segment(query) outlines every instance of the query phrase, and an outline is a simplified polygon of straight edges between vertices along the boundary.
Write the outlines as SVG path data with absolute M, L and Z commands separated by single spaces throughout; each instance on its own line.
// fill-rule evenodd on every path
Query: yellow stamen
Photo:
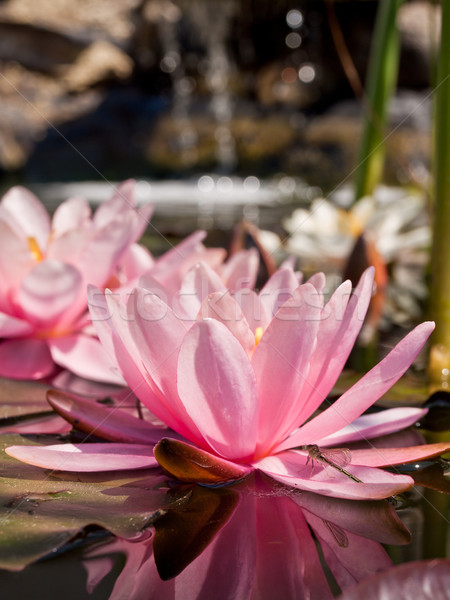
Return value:
M 35 238 L 33 237 L 28 237 L 27 239 L 30 251 L 34 259 L 38 262 L 42 261 L 43 257 L 43 255 Z
M 263 334 L 263 328 L 261 327 L 257 327 L 255 331 L 255 347 L 257 346 L 260 341 Z

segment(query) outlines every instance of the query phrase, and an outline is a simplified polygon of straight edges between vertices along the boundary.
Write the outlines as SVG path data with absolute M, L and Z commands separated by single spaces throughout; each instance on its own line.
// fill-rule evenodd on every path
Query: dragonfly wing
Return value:
M 343 448 L 333 448 L 329 449 L 321 449 L 321 456 L 325 459 L 328 464 L 334 465 L 341 468 L 345 467 L 351 460 L 351 453 L 349 449 Z

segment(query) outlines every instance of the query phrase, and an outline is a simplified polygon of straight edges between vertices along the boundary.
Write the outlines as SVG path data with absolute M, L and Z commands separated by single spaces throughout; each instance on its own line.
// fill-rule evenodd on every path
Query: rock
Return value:
M 106 171 L 117 178 L 141 175 L 186 175 L 204 169 L 273 172 L 281 169 L 328 187 L 353 169 L 361 119 L 354 101 L 349 114 L 344 114 L 342 102 L 354 97 L 331 34 L 340 28 L 360 79 L 364 80 L 373 21 L 378 4 L 376 0 L 344 0 L 330 4 L 317 0 L 298 0 L 294 7 L 300 14 L 298 25 L 286 21 L 293 4 L 288 0 L 269 3 L 256 0 L 78 0 L 4 0 L 0 2 L 0 96 L 0 169 L 32 178 L 98 177 Z M 411 91 L 428 86 L 430 58 L 436 47 L 427 32 L 428 20 L 439 21 L 439 9 L 421 0 L 406 2 L 398 15 L 403 43 L 400 82 Z M 415 96 L 401 93 L 392 105 L 392 123 L 401 129 L 389 138 L 388 157 L 400 153 L 405 164 L 400 169 L 388 164 L 388 176 L 407 179 L 415 165 L 426 170 L 429 150 L 429 117 L 414 108 Z M 322 183 L 317 180 L 316 169 L 322 170 Z
M 80 92 L 96 86 L 109 80 L 123 80 L 127 79 L 131 76 L 133 69 L 133 63 L 130 57 L 116 46 L 104 40 L 98 40 L 89 45 L 77 58 L 73 65 L 67 70 L 62 79 L 66 86 L 66 89 L 71 92 Z
M 0 5 L 0 18 L 15 22 L 57 31 L 66 34 L 85 36 L 88 42 L 99 36 L 122 43 L 130 39 L 134 31 L 133 13 L 143 0 L 120 0 L 120 2 L 111 2 L 111 0 L 62 0 L 3 0 Z
M 421 1 L 404 3 L 399 10 L 397 23 L 401 36 L 402 45 L 399 69 L 399 85 L 404 87 L 417 88 L 422 88 L 430 85 L 430 78 L 433 67 L 433 61 L 439 48 L 440 32 L 441 9 L 440 5 L 420 0 Z

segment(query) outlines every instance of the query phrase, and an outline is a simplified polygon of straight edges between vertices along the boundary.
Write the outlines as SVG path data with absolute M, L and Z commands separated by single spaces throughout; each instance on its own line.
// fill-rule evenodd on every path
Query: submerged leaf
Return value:
M 213 539 L 217 533 L 229 520 L 238 504 L 239 496 L 236 492 L 229 488 L 224 488 L 213 490 L 203 487 L 195 486 L 174 499 L 173 507 L 169 507 L 163 514 L 154 520 L 154 526 L 156 530 L 153 545 L 154 556 L 158 572 L 162 580 L 171 579 L 183 571 L 196 557 L 200 555 Z

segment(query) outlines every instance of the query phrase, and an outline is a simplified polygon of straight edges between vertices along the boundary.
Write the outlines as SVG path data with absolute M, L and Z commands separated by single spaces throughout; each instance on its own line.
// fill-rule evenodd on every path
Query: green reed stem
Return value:
M 433 242 L 431 266 L 430 314 L 436 322 L 436 328 L 433 339 L 434 344 L 441 344 L 444 354 L 450 354 L 450 2 L 446 1 L 442 3 L 442 23 L 440 52 L 438 57 L 437 78 L 435 91 L 434 134 L 434 213 Z
M 374 189 L 381 179 L 384 165 L 385 147 L 383 142 L 388 109 L 389 101 L 394 92 L 397 80 L 400 46 L 399 34 L 396 24 L 397 11 L 404 0 L 382 0 L 379 4 L 371 48 L 367 78 L 365 102 L 366 114 L 356 176 L 356 190 L 355 201 L 366 195 L 371 195 Z

